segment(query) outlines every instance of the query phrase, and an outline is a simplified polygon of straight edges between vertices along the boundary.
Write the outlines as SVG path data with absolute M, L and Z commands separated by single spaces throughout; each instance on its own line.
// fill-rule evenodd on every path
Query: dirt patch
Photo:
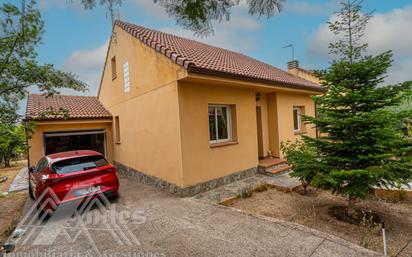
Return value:
M 375 226 L 381 224 L 381 219 L 379 215 L 370 210 L 355 210 L 355 213 L 348 215 L 348 208 L 344 206 L 334 206 L 329 208 L 328 214 L 338 220 L 357 225 L 371 226 Z
M 6 196 L 0 196 L 0 245 L 2 245 L 7 239 L 9 235 L 14 229 L 21 217 L 22 210 L 25 202 L 27 198 L 27 192 L 21 192 L 19 193 L 13 193 Z M 12 182 L 15 177 L 23 167 L 27 165 L 27 161 L 22 161 L 12 162 L 12 167 L 8 168 L 0 168 L 0 177 L 4 176 L 8 177 L 6 181 L 0 184 L 0 192 L 7 192 Z
M 13 231 L 20 219 L 22 214 L 22 210 L 24 206 L 25 202 L 27 198 L 27 192 L 21 192 L 17 193 L 13 193 L 6 196 L 0 197 L 0 208 L 1 212 L 0 217 L 0 246 L 6 241 L 8 237 Z
M 380 220 L 375 220 L 368 216 L 359 224 L 352 224 L 338 219 L 330 215 L 331 210 L 336 211 L 336 206 L 346 206 L 346 198 L 333 196 L 328 191 L 316 191 L 310 188 L 308 194 L 304 195 L 300 192 L 282 193 L 273 188 L 266 191 L 260 192 L 255 192 L 251 197 L 244 199 L 235 199 L 228 204 L 232 207 L 243 210 L 247 212 L 259 214 L 297 223 L 331 234 L 378 252 L 383 252 L 383 246 L 380 226 L 370 221 L 381 221 L 385 222 L 386 231 L 388 243 L 388 251 L 391 256 L 400 256 L 410 257 L 412 254 L 412 243 L 408 244 L 412 239 L 412 203 L 408 202 L 388 202 L 371 197 L 370 199 L 357 203 L 357 207 L 364 212 L 376 213 Z M 404 247 L 404 251 L 400 252 Z
M 0 168 L 0 177 L 4 177 L 3 176 L 7 177 L 7 180 L 4 182 L 0 183 L 0 192 L 7 192 L 10 186 L 10 185 L 15 177 L 23 167 L 27 166 L 27 161 L 25 160 L 22 161 L 12 162 L 12 167 L 8 168 Z

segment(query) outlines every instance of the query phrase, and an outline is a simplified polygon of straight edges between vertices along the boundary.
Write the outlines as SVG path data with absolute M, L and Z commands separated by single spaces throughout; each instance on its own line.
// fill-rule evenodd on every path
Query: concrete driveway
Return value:
M 268 218 L 253 216 L 226 207 L 213 205 L 190 198 L 179 198 L 149 186 L 121 178 L 121 194 L 117 201 L 113 202 L 110 210 L 102 208 L 95 208 L 89 211 L 82 219 L 65 217 L 51 218 L 48 222 L 41 224 L 36 223 L 36 219 L 30 220 L 31 215 L 27 215 L 19 227 L 24 229 L 25 233 L 13 240 L 17 243 L 14 255 L 37 252 L 38 256 L 107 256 L 148 257 L 173 256 L 294 256 L 381 256 L 377 254 L 335 237 L 294 224 Z M 25 210 L 28 214 L 30 207 L 30 202 Z

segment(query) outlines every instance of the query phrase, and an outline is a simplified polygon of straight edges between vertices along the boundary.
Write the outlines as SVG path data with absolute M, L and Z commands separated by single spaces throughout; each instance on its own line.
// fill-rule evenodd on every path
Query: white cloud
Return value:
M 132 0 L 131 2 L 136 5 L 143 10 L 145 14 L 152 17 L 164 19 L 168 18 L 168 16 L 166 12 L 165 11 L 164 7 L 163 7 L 156 3 L 155 4 L 153 0 Z
M 251 17 L 247 12 L 247 8 L 241 2 L 240 6 L 233 8 L 230 20 L 224 20 L 221 22 L 216 22 L 214 25 L 214 34 L 203 37 L 195 36 L 193 31 L 188 31 L 176 26 L 165 27 L 160 29 L 162 31 L 209 44 L 231 50 L 241 52 L 245 52 L 255 50 L 257 46 L 257 43 L 253 34 L 262 29 L 262 26 L 255 17 Z
M 392 84 L 400 83 L 405 81 L 412 80 L 411 68 L 412 66 L 412 57 L 408 58 L 409 59 L 395 61 L 393 65 L 389 70 L 388 75 L 389 75 L 387 79 L 386 80 L 387 83 Z
M 373 54 L 378 54 L 388 50 L 393 50 L 395 62 L 389 73 L 388 82 L 398 82 L 404 80 L 412 80 L 412 75 L 410 69 L 412 62 L 412 33 L 408 33 L 412 27 L 412 6 L 407 6 L 401 9 L 394 9 L 386 13 L 378 13 L 373 16 L 369 22 L 365 32 L 364 39 L 369 45 L 368 49 L 368 53 Z M 336 41 L 336 37 L 330 32 L 327 24 L 323 24 L 317 28 L 309 42 L 308 51 L 309 57 L 313 59 L 325 59 L 330 58 L 328 55 L 328 46 L 330 42 Z M 336 19 L 336 15 L 332 15 L 329 20 Z
M 375 53 L 381 52 L 383 50 L 391 49 L 397 54 L 402 55 L 404 54 L 412 56 L 412 35 L 411 31 L 412 25 L 412 5 L 401 9 L 396 9 L 386 14 L 376 14 L 371 20 L 366 33 L 366 39 L 369 43 L 370 49 Z
M 247 16 L 246 14 L 241 14 L 243 15 L 237 14 L 239 15 L 232 15 L 231 19 L 228 21 L 223 21 L 219 24 L 215 24 L 218 29 L 220 27 L 231 30 L 248 30 L 250 31 L 259 30 L 263 27 L 262 26 L 257 20 L 252 17 Z
M 85 49 L 77 50 L 71 53 L 69 57 L 65 60 L 63 66 L 63 70 L 72 72 L 78 76 L 80 80 L 84 81 L 89 85 L 89 89 L 88 94 L 92 95 L 96 95 L 99 85 L 104 63 L 108 45 L 108 42 L 107 42 L 95 48 L 91 49 Z
M 244 52 L 255 49 L 256 47 L 256 43 L 253 36 L 245 36 L 246 33 L 252 33 L 261 29 L 262 25 L 258 21 L 257 17 L 251 17 L 248 13 L 248 6 L 245 0 L 241 0 L 238 6 L 231 8 L 231 16 L 229 21 L 224 20 L 221 22 L 215 22 L 214 27 L 214 34 L 204 37 L 195 36 L 193 31 L 186 30 L 174 24 L 176 22 L 167 15 L 163 7 L 153 2 L 153 0 L 130 0 L 130 3 L 132 3 L 143 10 L 146 15 L 161 19 L 168 20 L 173 24 L 160 28 L 160 30 L 169 33 L 213 45 L 237 51 Z
M 206 37 L 198 37 L 194 35 L 192 31 L 185 30 L 181 28 L 177 27 L 166 27 L 161 29 L 162 31 L 176 35 L 205 43 L 211 45 L 243 53 L 250 50 L 254 50 L 256 47 L 256 41 L 248 37 L 243 37 L 235 31 L 224 29 L 215 29 L 215 33 Z

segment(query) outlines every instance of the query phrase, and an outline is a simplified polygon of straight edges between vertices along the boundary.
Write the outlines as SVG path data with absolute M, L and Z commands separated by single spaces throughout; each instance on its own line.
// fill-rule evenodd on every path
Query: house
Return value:
M 41 155 L 65 148 L 60 145 L 82 148 L 100 147 L 109 160 L 113 162 L 122 173 L 181 195 L 190 195 L 255 173 L 260 159 L 270 156 L 281 157 L 280 142 L 287 140 L 293 140 L 303 134 L 316 136 L 316 129 L 302 122 L 301 115 L 315 115 L 315 107 L 311 97 L 323 92 L 316 79 L 309 71 L 299 69 L 299 73 L 293 74 L 238 53 L 121 21 L 116 21 L 107 54 L 97 98 L 90 97 L 57 96 L 46 98 L 35 94 L 29 97 L 26 120 L 38 120 L 36 131 L 29 142 L 30 148 L 30 164 L 36 163 Z M 70 114 L 68 120 L 60 116 L 41 117 L 41 110 L 45 110 L 50 104 L 56 108 L 66 107 Z M 297 62 L 291 62 L 288 66 L 298 68 Z M 94 137 L 99 143 L 90 142 Z

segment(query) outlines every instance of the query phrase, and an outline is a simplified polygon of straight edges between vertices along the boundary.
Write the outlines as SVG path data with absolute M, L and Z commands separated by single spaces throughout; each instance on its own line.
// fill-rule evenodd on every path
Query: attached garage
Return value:
M 111 162 L 113 158 L 113 153 L 112 116 L 97 99 L 96 97 L 84 96 L 60 96 L 46 97 L 42 95 L 30 95 L 28 99 L 25 122 L 34 121 L 35 127 L 34 134 L 30 135 L 28 140 L 29 148 L 29 166 L 36 165 L 39 159 L 45 155 L 59 152 L 75 150 L 94 150 L 100 152 Z M 50 109 L 57 110 L 64 110 L 68 115 L 55 115 L 48 114 Z
M 76 150 L 84 150 L 82 149 L 93 150 L 99 152 L 104 155 L 106 155 L 106 149 L 105 130 L 87 130 L 85 131 L 75 131 L 53 132 L 49 132 L 43 133 L 43 140 L 45 152 L 46 156 L 47 155 L 60 152 Z

